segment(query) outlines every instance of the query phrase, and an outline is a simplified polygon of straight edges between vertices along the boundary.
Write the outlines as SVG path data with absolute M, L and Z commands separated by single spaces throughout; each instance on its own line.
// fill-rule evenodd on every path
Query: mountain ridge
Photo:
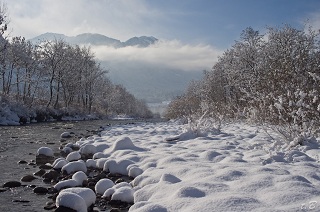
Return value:
M 129 38 L 128 40 L 123 42 L 117 39 L 112 38 L 98 33 L 85 33 L 79 34 L 75 36 L 68 36 L 63 34 L 48 32 L 43 34 L 42 34 L 33 38 L 29 39 L 32 43 L 36 43 L 41 42 L 47 40 L 53 40 L 57 39 L 57 40 L 61 39 L 71 44 L 81 44 L 100 45 L 113 46 L 111 47 L 120 48 L 130 46 L 147 47 L 157 42 L 159 40 L 158 39 L 152 36 L 142 36 Z

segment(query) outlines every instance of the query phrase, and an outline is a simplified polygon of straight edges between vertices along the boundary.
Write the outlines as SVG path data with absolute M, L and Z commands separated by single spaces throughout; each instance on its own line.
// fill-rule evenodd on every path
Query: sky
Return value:
M 123 41 L 135 36 L 153 36 L 163 41 L 163 49 L 169 48 L 170 54 L 177 54 L 182 58 L 186 52 L 186 61 L 191 57 L 195 60 L 189 69 L 205 69 L 211 67 L 221 53 L 234 44 L 234 41 L 239 39 L 241 31 L 250 26 L 263 33 L 267 26 L 276 27 L 286 24 L 303 29 L 303 25 L 308 19 L 308 23 L 316 28 L 320 28 L 320 0 L 314 0 L 162 0 L 158 1 L 154 0 L 9 0 L 3 1 L 6 5 L 10 21 L 9 30 L 11 36 L 22 36 L 29 39 L 47 32 L 53 32 L 73 36 L 83 33 L 99 33 Z M 121 56 L 125 51 L 121 49 L 122 53 L 116 52 Z M 159 48 L 154 48 L 159 54 Z M 145 53 L 150 55 L 150 51 Z M 165 56 L 170 58 L 169 54 Z M 209 62 L 208 58 L 212 58 Z

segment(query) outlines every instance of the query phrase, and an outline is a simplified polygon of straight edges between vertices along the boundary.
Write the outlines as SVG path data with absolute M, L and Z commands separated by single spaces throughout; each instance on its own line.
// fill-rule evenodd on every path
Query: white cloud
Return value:
M 160 41 L 155 44 L 150 46 L 146 48 L 132 47 L 132 46 L 121 48 L 115 48 L 107 46 L 92 46 L 92 49 L 98 59 L 113 62 L 125 62 L 127 61 L 140 63 L 146 63 L 154 65 L 161 67 L 170 68 L 189 71 L 195 71 L 210 70 L 211 68 L 217 60 L 218 56 L 223 52 L 208 45 L 185 45 L 180 42 L 176 40 L 172 41 Z
M 146 22 L 152 23 L 163 15 L 158 11 L 154 9 L 148 8 L 144 0 L 92 0 L 34 0 L 30 1 L 22 0 L 11 0 L 6 3 L 9 11 L 9 16 L 11 20 L 9 28 L 13 29 L 14 36 L 23 36 L 27 38 L 31 38 L 46 32 L 53 32 L 62 33 L 68 35 L 75 35 L 87 32 L 104 34 L 108 36 L 124 40 L 136 35 L 146 34 L 156 36 L 156 27 L 152 25 L 147 25 Z

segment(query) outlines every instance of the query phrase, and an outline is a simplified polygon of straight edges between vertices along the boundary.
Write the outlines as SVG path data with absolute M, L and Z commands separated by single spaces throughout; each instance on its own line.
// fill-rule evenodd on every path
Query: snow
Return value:
M 97 150 L 96 146 L 95 146 L 91 144 L 87 144 L 83 146 L 80 148 L 80 153 L 86 155 L 92 154 L 92 155 L 96 153 L 97 151 Z
M 88 179 L 88 178 L 86 174 L 82 171 L 77 171 L 79 172 L 74 173 L 72 177 L 72 179 L 78 182 L 78 185 L 82 185 L 84 183 L 82 182 Z
M 76 161 L 82 158 L 81 157 L 81 156 L 79 152 L 77 151 L 73 152 L 71 152 L 67 155 L 66 160 L 70 162 L 72 161 Z
M 134 195 L 133 197 L 134 191 L 130 188 L 126 187 L 122 187 L 120 188 L 115 190 L 115 191 L 112 195 L 111 200 L 119 200 L 123 202 L 132 203 L 134 202 Z
M 88 188 L 69 188 L 61 191 L 60 193 L 73 193 L 78 195 L 82 198 L 83 198 L 86 204 L 87 208 L 91 206 L 91 205 L 95 203 L 96 199 L 96 195 L 93 190 L 92 190 Z
M 63 171 L 61 172 L 66 171 L 68 174 L 73 173 L 79 171 L 87 172 L 87 168 L 85 162 L 83 160 L 79 160 L 77 161 L 69 162 L 69 163 L 63 166 L 61 170 Z
M 106 190 L 113 187 L 115 184 L 109 179 L 108 179 L 104 178 L 106 179 L 101 179 L 96 183 L 95 188 L 96 193 L 99 194 L 103 195 Z
M 320 194 L 320 176 L 318 172 L 320 167 L 319 160 L 320 152 L 317 140 L 311 141 L 306 146 L 288 147 L 290 145 L 274 141 L 268 134 L 275 139 L 280 139 L 278 135 L 271 131 L 267 133 L 259 127 L 242 124 L 230 124 L 222 127 L 221 132 L 213 131 L 202 135 L 190 131 L 187 126 L 174 123 L 141 124 L 109 127 L 108 131 L 102 131 L 100 139 L 90 138 L 81 141 L 83 146 L 87 143 L 94 146 L 105 144 L 106 149 L 102 153 L 96 154 L 94 159 L 97 167 L 115 173 L 130 175 L 136 178 L 129 184 L 133 187 L 126 185 L 115 185 L 107 179 L 100 180 L 96 185 L 96 192 L 107 197 L 124 201 L 135 201 L 129 211 L 298 211 L 302 207 L 308 207 L 309 201 L 317 201 Z M 90 163 L 94 164 L 91 158 Z
M 57 207 L 62 206 L 70 208 L 77 211 L 78 212 L 87 212 L 87 206 L 85 201 L 82 197 L 75 193 L 69 192 L 60 192 L 56 199 L 56 205 Z
M 54 185 L 54 188 L 58 190 L 59 191 L 64 188 L 74 187 L 79 186 L 79 182 L 75 181 L 77 180 L 71 179 L 67 179 L 69 180 L 65 180 L 61 181 Z
M 54 155 L 53 150 L 51 148 L 47 147 L 40 147 L 37 151 L 37 155 L 43 155 L 49 157 L 53 157 Z

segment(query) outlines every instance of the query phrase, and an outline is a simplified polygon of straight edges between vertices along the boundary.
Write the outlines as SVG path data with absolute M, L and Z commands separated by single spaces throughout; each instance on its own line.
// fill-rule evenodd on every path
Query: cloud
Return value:
M 9 14 L 11 21 L 9 28 L 13 29 L 14 36 L 23 36 L 27 38 L 31 38 L 46 32 L 53 32 L 62 33 L 71 36 L 86 32 L 98 33 L 124 40 L 136 35 L 146 34 L 158 36 L 154 34 L 157 30 L 154 23 L 163 17 L 162 13 L 154 8 L 148 7 L 144 0 L 132 0 L 128 1 L 124 0 L 61 0 L 34 0 L 30 1 L 20 0 L 11 0 L 6 3 L 8 8 Z M 146 22 L 150 22 L 149 26 Z
M 155 44 L 150 46 L 146 48 L 141 48 L 134 46 L 125 47 L 121 48 L 115 48 L 107 46 L 93 46 L 91 47 L 97 58 L 101 60 L 106 61 L 121 63 L 130 62 L 130 63 L 135 62 L 138 64 L 145 63 L 153 65 L 160 67 L 171 68 L 180 70 L 191 71 L 195 71 L 210 70 L 211 68 L 217 60 L 218 56 L 222 54 L 222 51 L 215 48 L 209 45 L 190 45 L 182 44 L 180 41 L 174 40 L 170 41 L 160 41 Z

